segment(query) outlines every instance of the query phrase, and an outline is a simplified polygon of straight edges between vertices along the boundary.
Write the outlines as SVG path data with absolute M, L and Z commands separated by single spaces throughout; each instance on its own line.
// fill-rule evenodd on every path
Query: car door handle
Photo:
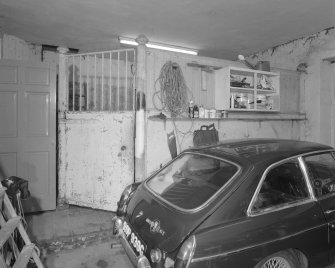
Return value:
M 335 209 L 333 209 L 325 211 L 325 214 L 329 215 L 330 214 L 335 212 Z

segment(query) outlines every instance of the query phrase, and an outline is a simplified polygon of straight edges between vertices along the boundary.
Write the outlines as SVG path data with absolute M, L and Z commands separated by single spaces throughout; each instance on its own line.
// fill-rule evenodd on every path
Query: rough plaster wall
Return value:
M 42 61 L 42 57 L 41 53 L 43 48 L 39 45 L 29 43 L 12 35 L 4 34 L 1 40 L 2 48 L 2 58 L 4 59 L 23 60 L 27 60 L 39 62 Z M 58 61 L 58 53 L 48 51 L 44 51 L 43 56 L 43 61 L 51 64 L 57 67 Z
M 167 53 L 153 50 L 149 50 L 147 54 L 147 106 L 148 110 L 147 115 L 146 160 L 146 174 L 149 175 L 163 164 L 167 163 L 171 158 L 170 152 L 167 139 L 167 133 L 174 131 L 177 137 L 177 144 L 178 153 L 183 150 L 193 146 L 193 131 L 198 129 L 203 125 L 207 125 L 214 123 L 219 132 L 219 140 L 242 138 L 283 138 L 300 139 L 300 129 L 304 123 L 300 121 L 282 120 L 275 120 L 271 121 L 267 120 L 262 121 L 246 120 L 234 120 L 229 118 L 226 120 L 191 120 L 187 119 L 183 120 L 179 119 L 174 122 L 171 120 L 164 121 L 157 119 L 149 119 L 150 116 L 159 114 L 160 111 L 156 110 L 152 101 L 152 96 L 155 90 L 155 82 L 159 75 L 160 69 L 166 61 L 171 60 L 179 64 L 183 72 L 187 84 L 194 96 L 195 103 L 207 104 L 210 109 L 214 98 L 214 83 L 209 80 L 207 91 L 201 91 L 201 74 L 199 68 L 188 67 L 186 63 L 196 62 L 200 64 L 212 66 L 234 66 L 245 67 L 245 65 L 240 63 L 226 60 L 193 56 L 186 56 L 174 53 Z M 296 112 L 296 110 L 287 106 L 285 112 Z M 207 78 L 214 80 L 214 74 L 210 73 Z M 299 95 L 295 94 L 294 100 L 298 99 Z M 283 73 L 288 71 L 281 70 Z M 291 79 L 289 75 L 287 79 Z
M 175 121 L 169 120 L 165 122 L 163 120 L 155 119 L 148 119 L 147 124 L 147 174 L 149 175 L 157 169 L 162 164 L 166 164 L 171 158 L 170 151 L 168 146 L 167 133 L 174 132 L 177 138 L 177 147 L 178 153 L 185 149 L 193 146 L 193 131 L 199 129 L 203 125 L 208 125 L 214 123 L 219 133 L 219 140 L 222 141 L 230 139 L 251 138 L 275 138 L 300 139 L 300 128 L 301 122 L 290 120 L 286 121 L 282 120 L 274 121 L 234 120 L 229 118 L 226 120 L 187 120 L 189 119 L 181 120 L 179 119 Z M 148 116 L 156 114 L 153 110 Z
M 159 90 L 159 84 L 157 82 L 162 66 L 168 61 L 172 61 L 178 64 L 181 69 L 187 86 L 189 90 L 188 93 L 189 98 L 193 100 L 195 104 L 202 105 L 206 108 L 209 109 L 214 107 L 214 89 L 215 85 L 214 78 L 214 71 L 206 72 L 206 78 L 207 90 L 205 91 L 201 90 L 201 69 L 198 67 L 191 67 L 186 64 L 196 63 L 210 67 L 223 67 L 230 66 L 245 67 L 244 63 L 227 60 L 195 56 L 177 53 L 168 52 L 152 49 L 147 49 L 147 55 L 146 60 L 147 61 L 146 80 L 147 109 L 151 110 L 155 108 L 162 108 L 157 97 L 153 98 L 155 91 Z
M 67 113 L 66 118 L 60 121 L 59 128 L 61 159 L 59 166 L 59 176 L 63 177 L 63 185 L 58 185 L 65 194 L 64 198 L 71 204 L 79 205 L 108 210 L 115 211 L 117 202 L 124 187 L 133 182 L 133 177 L 134 168 L 133 133 L 134 117 L 132 112 L 116 113 L 95 113 Z
M 327 101 L 333 101 L 334 95 L 334 82 L 332 81 L 334 74 L 326 75 L 324 70 L 320 70 L 324 67 L 324 60 L 335 57 L 335 29 L 331 28 L 316 34 L 309 36 L 272 48 L 249 57 L 249 60 L 255 63 L 259 60 L 266 60 L 270 61 L 272 67 L 288 69 L 293 70 L 297 69 L 301 71 L 300 81 L 301 89 L 301 111 L 306 113 L 307 117 L 306 128 L 301 134 L 301 139 L 321 142 L 334 145 L 334 139 L 330 140 L 331 132 L 321 126 L 326 124 L 331 125 L 334 121 L 334 113 L 329 113 L 329 103 L 325 107 L 324 96 L 330 96 Z M 324 122 L 325 117 L 328 117 L 328 123 Z

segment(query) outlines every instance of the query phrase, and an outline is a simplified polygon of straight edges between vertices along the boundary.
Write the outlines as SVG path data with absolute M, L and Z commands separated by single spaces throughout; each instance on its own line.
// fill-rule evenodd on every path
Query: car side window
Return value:
M 335 162 L 334 153 L 324 153 L 306 156 L 304 159 L 311 182 L 313 187 L 314 193 L 317 197 L 323 197 L 335 193 Z
M 260 190 L 256 198 L 252 208 L 253 212 L 267 210 L 272 208 L 276 208 L 288 205 L 308 199 L 310 197 L 307 185 L 299 164 L 298 160 L 294 159 L 296 160 L 291 160 L 274 167 L 267 173 Z

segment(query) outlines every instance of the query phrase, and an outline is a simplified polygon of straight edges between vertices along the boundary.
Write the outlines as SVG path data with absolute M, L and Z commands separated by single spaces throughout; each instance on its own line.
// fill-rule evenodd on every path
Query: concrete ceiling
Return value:
M 145 34 L 151 41 L 192 48 L 199 50 L 199 55 L 229 59 L 235 59 L 238 54 L 248 55 L 308 35 L 313 34 L 335 25 L 335 0 L 330 0 L 0 0 L 0 12 L 2 32 L 16 36 L 30 42 L 39 44 L 60 45 L 87 51 L 107 50 L 121 47 L 118 41 L 118 36 L 131 37 L 136 37 L 140 34 Z

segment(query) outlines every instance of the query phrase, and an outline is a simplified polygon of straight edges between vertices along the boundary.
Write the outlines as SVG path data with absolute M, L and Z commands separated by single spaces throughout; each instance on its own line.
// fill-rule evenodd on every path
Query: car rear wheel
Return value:
M 301 266 L 297 256 L 293 253 L 284 251 L 286 252 L 279 252 L 272 255 L 262 260 L 255 268 L 300 268 Z

